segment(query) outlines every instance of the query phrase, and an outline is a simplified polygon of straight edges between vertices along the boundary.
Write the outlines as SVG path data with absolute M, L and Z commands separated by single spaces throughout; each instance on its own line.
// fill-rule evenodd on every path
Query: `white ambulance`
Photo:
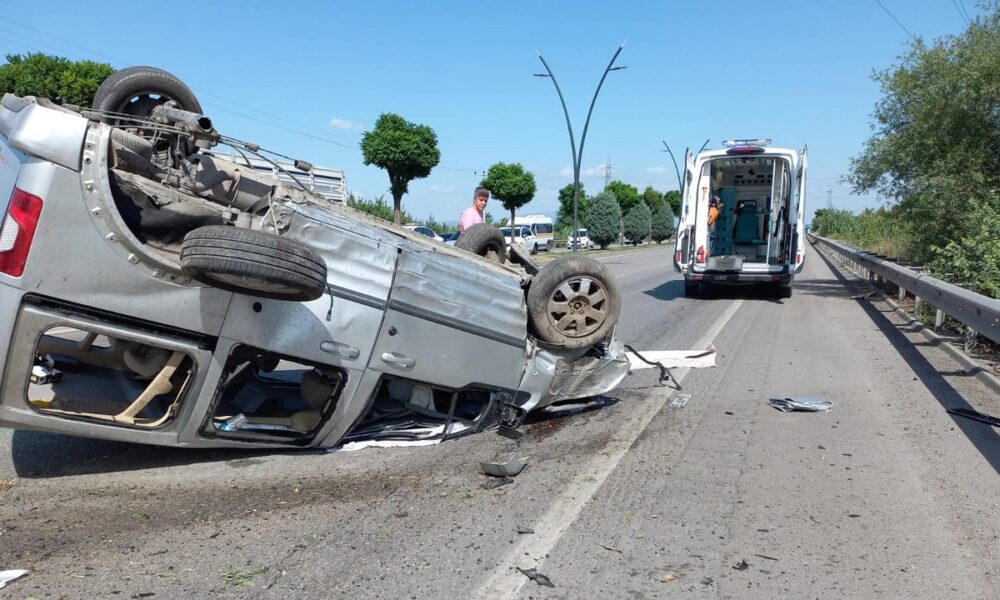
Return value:
M 695 156 L 686 151 L 681 207 L 674 258 L 674 268 L 685 276 L 685 295 L 697 297 L 701 284 L 764 284 L 774 286 L 780 297 L 791 297 L 793 277 L 803 268 L 805 235 L 804 227 L 807 151 L 770 147 L 770 139 L 726 140 L 723 149 L 703 151 Z

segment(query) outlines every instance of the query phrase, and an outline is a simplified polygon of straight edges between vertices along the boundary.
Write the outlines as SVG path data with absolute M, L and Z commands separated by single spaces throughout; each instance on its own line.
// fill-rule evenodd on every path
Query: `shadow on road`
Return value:
M 23 478 L 44 478 L 138 470 L 142 469 L 246 459 L 276 453 L 270 450 L 208 449 L 171 448 L 91 439 L 56 434 L 17 430 L 12 433 L 11 446 L 12 460 L 17 476 Z
M 939 371 L 921 354 L 920 347 L 934 344 L 913 343 L 903 332 L 913 330 L 913 325 L 896 325 L 887 316 L 893 309 L 881 310 L 866 300 L 861 300 L 861 307 L 892 345 L 919 379 L 944 409 L 958 408 L 975 410 L 957 390 L 944 378 L 955 374 Z M 952 420 L 996 471 L 1000 475 L 1000 434 L 992 426 L 972 420 L 951 415 Z M 839 281 L 848 291 L 848 295 L 870 291 L 866 283 L 848 280 L 825 254 L 819 253 Z

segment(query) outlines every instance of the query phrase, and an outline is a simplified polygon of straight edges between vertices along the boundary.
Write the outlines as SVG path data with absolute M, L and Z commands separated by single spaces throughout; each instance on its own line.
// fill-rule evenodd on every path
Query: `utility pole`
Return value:
M 828 199 L 828 207 L 831 208 L 833 207 L 832 198 L 832 185 L 828 185 L 827 195 Z
M 612 166 L 610 157 L 608 157 L 605 168 L 605 188 L 607 188 L 611 180 Z

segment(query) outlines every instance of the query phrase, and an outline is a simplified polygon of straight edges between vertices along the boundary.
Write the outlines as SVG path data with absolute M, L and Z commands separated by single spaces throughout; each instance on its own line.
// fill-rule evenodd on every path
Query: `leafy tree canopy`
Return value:
M 652 218 L 649 206 L 644 202 L 640 202 L 631 209 L 626 215 L 622 224 L 623 234 L 626 239 L 635 246 L 643 241 L 650 235 Z
M 874 78 L 882 88 L 883 96 L 876 106 L 873 116 L 875 134 L 866 142 L 861 154 L 853 159 L 848 179 L 858 193 L 876 191 L 894 200 L 894 213 L 905 222 L 920 230 L 923 238 L 914 252 L 916 260 L 927 258 L 929 247 L 945 247 L 952 239 L 968 234 L 976 221 L 966 217 L 974 209 L 973 198 L 984 198 L 983 191 L 997 189 L 1000 181 L 1000 78 L 1000 14 L 994 4 L 993 13 L 977 19 L 960 35 L 943 38 L 928 46 L 921 40 L 915 41 L 897 66 L 877 73 Z
M 681 207 L 681 196 L 679 190 L 672 190 L 664 193 L 664 200 L 671 208 L 674 215 L 679 215 Z
M 390 179 L 390 189 L 394 202 L 395 223 L 400 223 L 400 210 L 402 196 L 408 192 L 408 183 L 414 179 L 427 177 L 440 160 L 440 153 L 435 132 L 429 126 L 412 123 L 395 114 L 385 112 L 377 120 L 374 129 L 364 133 L 361 143 L 364 165 L 374 165 L 387 171 Z
M 611 182 L 605 187 L 605 191 L 612 193 L 618 200 L 622 213 L 626 214 L 636 205 L 643 200 L 636 187 L 617 180 Z
M 651 212 L 655 212 L 658 207 L 664 202 L 664 196 L 651 186 L 647 186 L 642 195 L 643 200 L 649 208 Z
M 536 191 L 536 184 L 533 174 L 524 170 L 523 166 L 517 163 L 509 163 L 497 162 L 490 167 L 485 178 L 481 181 L 481 185 L 489 189 L 493 197 L 499 200 L 504 207 L 511 212 L 510 222 L 516 223 L 515 210 L 531 201 Z
M 602 192 L 590 199 L 590 205 L 586 222 L 589 236 L 592 241 L 603 249 L 618 239 L 621 220 L 621 210 L 617 198 L 609 192 Z
M 0 65 L 0 93 L 8 92 L 21 96 L 31 95 L 48 98 L 60 103 L 90 107 L 98 86 L 115 71 L 110 65 L 86 60 L 82 61 L 71 61 L 65 58 L 38 53 L 30 53 L 26 56 L 18 55 L 6 55 L 6 64 Z
M 574 217 L 573 202 L 573 184 L 571 183 L 563 187 L 559 192 L 559 208 L 557 216 L 557 225 L 559 228 L 571 230 L 573 226 Z M 586 223 L 586 219 L 588 206 L 588 200 L 585 194 L 584 186 L 580 182 L 577 192 L 577 218 L 580 224 Z

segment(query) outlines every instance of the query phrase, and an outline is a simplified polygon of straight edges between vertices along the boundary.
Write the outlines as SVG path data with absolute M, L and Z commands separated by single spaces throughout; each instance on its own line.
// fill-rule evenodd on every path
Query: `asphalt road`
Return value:
M 1000 441 L 992 427 L 945 414 L 946 407 L 968 407 L 1000 415 L 1000 400 L 937 347 L 928 343 L 879 302 L 851 299 L 861 285 L 811 251 L 793 298 L 782 301 L 757 290 L 718 290 L 701 299 L 686 299 L 666 249 L 606 255 L 625 296 L 619 336 L 638 350 L 718 347 L 718 368 L 674 372 L 690 400 L 682 410 L 666 409 L 677 390 L 658 384 L 654 370 L 636 371 L 605 406 L 581 414 L 533 419 L 516 441 L 488 432 L 431 447 L 342 453 L 261 453 L 186 451 L 118 444 L 25 432 L 0 431 L 0 569 L 26 568 L 32 572 L 0 593 L 10 598 L 646 598 L 1000 598 L 997 575 L 1000 526 L 993 516 L 1000 493 Z M 766 404 L 773 395 L 809 395 L 835 402 L 830 413 L 780 413 Z M 478 461 L 525 456 L 530 466 L 503 486 L 478 472 Z M 530 580 L 518 568 L 544 574 L 554 588 Z

